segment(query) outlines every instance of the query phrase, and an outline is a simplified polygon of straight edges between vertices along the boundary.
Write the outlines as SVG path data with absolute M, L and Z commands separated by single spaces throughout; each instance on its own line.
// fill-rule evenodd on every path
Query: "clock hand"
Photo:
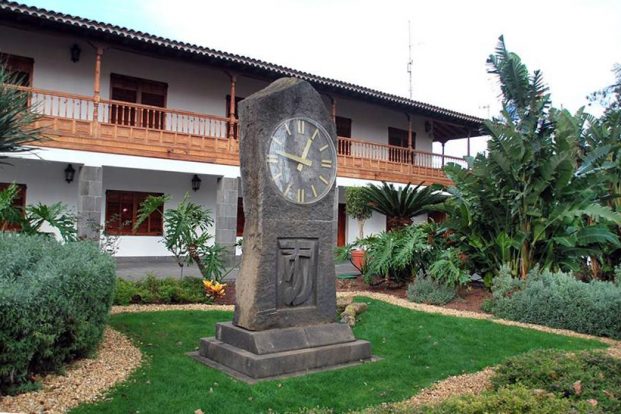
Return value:
M 289 159 L 296 161 L 301 165 L 305 165 L 310 167 L 312 165 L 312 161 L 298 156 L 281 151 L 278 150 L 274 152 L 276 153 L 276 154 Z
M 302 161 L 303 160 L 307 160 L 308 153 L 310 149 L 311 143 L 312 145 L 312 140 L 310 139 L 308 139 L 305 147 L 301 156 Z M 308 165 L 306 164 L 305 164 L 300 161 L 297 167 L 298 171 L 302 171 L 303 167 L 303 165 Z

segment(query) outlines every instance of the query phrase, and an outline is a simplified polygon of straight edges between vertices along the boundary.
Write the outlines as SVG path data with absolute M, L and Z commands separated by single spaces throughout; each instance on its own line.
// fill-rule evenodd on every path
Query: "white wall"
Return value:
M 166 193 L 172 196 L 172 200 L 165 205 L 165 209 L 175 207 L 183 198 L 186 192 L 190 195 L 192 201 L 210 209 L 215 218 L 217 177 L 211 176 L 200 176 L 202 181 L 200 190 L 196 192 L 192 191 L 191 184 L 192 174 L 140 170 L 121 168 L 104 167 L 103 174 L 103 183 L 104 195 L 106 190 L 117 190 Z M 171 254 L 161 242 L 162 238 L 154 236 L 120 236 L 119 249 L 116 256 L 170 256 Z M 105 223 L 105 203 L 102 212 L 102 223 Z M 211 233 L 215 232 L 212 227 Z
M 77 38 L 56 35 L 48 33 L 44 34 L 0 26 L 0 52 L 34 58 L 33 77 L 33 87 L 41 89 L 49 89 L 84 95 L 92 96 L 93 90 L 95 52 L 91 46 Z M 70 47 L 76 43 L 81 46 L 82 51 L 80 60 L 76 63 L 70 61 Z
M 26 205 L 37 204 L 37 203 L 50 204 L 61 202 L 65 204 L 74 215 L 77 211 L 78 195 L 77 173 L 79 166 L 75 165 L 76 173 L 76 179 L 71 183 L 66 182 L 64 176 L 64 170 L 68 164 L 64 163 L 50 162 L 36 160 L 16 159 L 3 160 L 13 165 L 0 165 L 0 182 L 13 182 L 26 185 Z M 45 232 L 51 232 L 52 229 L 45 225 L 40 229 Z
M 408 130 L 408 122 L 405 113 L 399 111 L 386 108 L 379 105 L 358 101 L 348 98 L 336 97 L 336 115 L 352 119 L 352 138 L 362 140 L 383 144 L 388 144 L 388 128 L 390 127 Z M 432 136 L 425 131 L 424 126 L 426 118 L 415 116 L 412 119 L 412 130 L 416 133 L 415 142 L 415 146 L 418 150 L 431 152 L 432 148 Z

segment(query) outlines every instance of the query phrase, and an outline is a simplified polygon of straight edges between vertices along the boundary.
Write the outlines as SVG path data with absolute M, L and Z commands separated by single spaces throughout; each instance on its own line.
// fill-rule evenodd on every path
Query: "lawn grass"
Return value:
M 363 314 L 354 330 L 357 337 L 371 341 L 374 355 L 382 357 L 381 361 L 354 367 L 283 380 L 263 382 L 250 386 L 190 359 L 185 353 L 194 350 L 200 337 L 213 335 L 215 322 L 231 320 L 233 313 L 216 311 L 177 311 L 113 315 L 111 326 L 132 337 L 147 357 L 146 361 L 127 382 L 115 388 L 104 401 L 78 407 L 71 413 L 191 413 L 200 408 L 206 413 L 251 413 L 272 411 L 281 412 L 295 412 L 306 407 L 329 407 L 341 412 L 408 398 L 424 387 L 448 376 L 475 371 L 498 363 L 507 357 L 534 349 L 553 348 L 568 350 L 600 348 L 605 346 L 597 341 L 572 338 L 496 324 L 489 321 L 460 318 L 417 312 L 381 302 L 363 298 L 369 305 L 369 310 Z

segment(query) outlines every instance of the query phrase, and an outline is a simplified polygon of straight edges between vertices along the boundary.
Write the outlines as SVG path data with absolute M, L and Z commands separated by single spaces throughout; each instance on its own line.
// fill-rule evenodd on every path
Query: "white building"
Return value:
M 79 233 L 86 238 L 95 235 L 85 219 L 106 227 L 109 232 L 122 234 L 117 257 L 164 256 L 169 254 L 160 242 L 162 231 L 161 217 L 153 217 L 136 232 L 131 230 L 138 204 L 147 194 L 164 193 L 174 197 L 167 207 L 173 206 L 187 194 L 214 213 L 216 242 L 231 246 L 243 230 L 243 213 L 238 185 L 239 167 L 236 116 L 236 103 L 282 76 L 295 76 L 309 81 L 322 95 L 336 122 L 338 139 L 339 243 L 354 241 L 357 232 L 356 223 L 344 216 L 344 187 L 382 181 L 398 183 L 449 183 L 441 169 L 445 162 L 464 162 L 460 159 L 431 153 L 433 141 L 446 141 L 476 134 L 481 124 L 478 118 L 362 87 L 294 70 L 254 59 L 174 41 L 124 28 L 10 2 L 1 2 L 0 7 L 0 53 L 10 71 L 21 73 L 22 87 L 30 91 L 32 107 L 43 115 L 41 123 L 50 139 L 38 144 L 40 148 L 27 155 L 13 156 L 10 166 L 0 167 L 0 185 L 16 181 L 22 187 L 21 204 L 65 202 L 80 218 Z M 386 218 L 376 214 L 364 227 L 367 233 L 385 230 Z M 65 172 L 69 165 L 76 171 L 74 180 L 66 183 Z M 193 192 L 192 178 L 200 178 L 200 188 Z

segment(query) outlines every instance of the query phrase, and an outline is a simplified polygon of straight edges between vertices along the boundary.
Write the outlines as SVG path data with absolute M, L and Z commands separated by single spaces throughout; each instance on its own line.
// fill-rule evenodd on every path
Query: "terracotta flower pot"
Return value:
M 360 271 L 362 272 L 362 268 L 364 267 L 365 261 L 365 251 L 360 249 L 356 249 L 351 251 L 351 261 L 354 266 Z

